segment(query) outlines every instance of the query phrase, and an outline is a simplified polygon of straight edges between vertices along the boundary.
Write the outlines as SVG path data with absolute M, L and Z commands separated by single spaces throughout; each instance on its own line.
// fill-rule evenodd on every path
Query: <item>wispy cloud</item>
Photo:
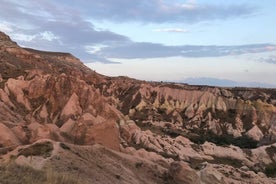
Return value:
M 9 33 L 13 31 L 13 29 L 11 25 L 7 22 L 3 21 L 4 22 L 0 22 L 0 30 L 2 30 L 4 32 Z
M 152 31 L 157 32 L 165 32 L 180 33 L 186 33 L 189 31 L 187 29 L 177 28 L 164 28 L 160 29 L 155 29 Z
M 275 45 L 267 44 L 258 44 L 235 46 L 195 46 L 191 45 L 175 46 L 168 46 L 160 44 L 151 43 L 143 42 L 137 43 L 139 42 L 127 42 L 126 44 L 106 47 L 99 49 L 96 54 L 106 58 L 125 58 L 129 59 L 142 58 L 147 58 L 170 57 L 178 56 L 189 57 L 216 57 L 234 55 L 238 55 L 252 53 L 258 53 L 270 51 L 276 51 Z M 275 49 L 272 50 L 273 46 Z M 268 51 L 268 47 L 270 48 Z
M 107 62 L 112 62 L 88 52 L 85 48 L 87 46 L 101 44 L 103 43 L 111 45 L 117 42 L 124 42 L 130 39 L 126 37 L 107 30 L 97 30 L 92 23 L 87 21 L 78 13 L 69 8 L 63 8 L 63 6 L 55 6 L 55 4 L 45 1 L 39 1 L 31 0 L 23 2 L 0 0 L 3 10 L 0 11 L 0 30 L 6 32 L 21 45 L 38 49 L 60 51 L 70 52 L 84 60 Z
M 251 6 L 247 4 L 243 4 L 235 2 L 231 4 L 227 5 L 222 5 L 218 6 L 210 3 L 198 3 L 194 1 L 189 0 L 184 2 L 185 3 L 175 0 L 166 1 L 164 0 L 133 0 L 129 1 L 123 0 L 106 0 L 102 1 L 96 0 L 84 1 L 80 1 L 68 0 L 68 5 L 73 3 L 75 7 L 80 9 L 85 10 L 85 15 L 95 19 L 123 22 L 121 21 L 136 21 L 146 23 L 178 22 L 187 23 L 194 23 L 204 21 L 210 21 L 218 19 L 225 19 L 238 17 L 246 15 L 250 15 L 256 11 L 256 8 Z
M 260 58 L 258 61 L 263 62 L 274 64 L 276 64 L 276 56 L 274 55 L 272 55 L 268 57 L 263 58 L 265 57 Z
M 220 19 L 220 20 L 255 14 L 257 8 L 247 4 L 243 4 L 235 2 L 231 4 L 225 5 L 221 4 L 220 6 L 210 3 L 199 3 L 189 0 L 183 3 L 176 0 L 167 1 L 161 0 L 133 0 L 129 1 L 123 0 L 106 0 L 102 1 L 96 0 L 83 1 L 85 0 L 50 1 L 42 0 L 38 1 L 34 0 L 19 1 L 9 0 L 1 0 L 1 15 L 9 20 L 12 20 L 19 23 L 18 18 L 19 16 L 27 17 L 31 20 L 39 21 L 41 18 L 54 19 L 58 18 L 61 19 L 65 19 L 73 14 L 79 16 L 83 16 L 99 20 L 104 20 L 122 22 L 132 21 L 147 23 L 177 22 L 180 23 L 195 23 L 203 21 L 210 21 Z

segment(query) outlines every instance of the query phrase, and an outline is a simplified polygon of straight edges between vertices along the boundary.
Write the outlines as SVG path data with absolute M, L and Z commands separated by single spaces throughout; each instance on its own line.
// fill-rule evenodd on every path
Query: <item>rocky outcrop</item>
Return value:
M 224 180 L 224 176 L 211 166 L 210 165 L 206 165 L 208 166 L 204 166 L 206 167 L 200 171 L 200 173 L 201 181 L 206 184 L 223 184 L 227 183 Z
M 173 162 L 170 167 L 169 170 L 169 176 L 171 176 L 173 180 L 176 184 L 184 184 L 182 183 L 189 184 L 200 184 L 200 179 L 196 172 L 186 164 L 182 162 Z
M 69 54 L 56 53 L 37 51 L 30 49 L 24 49 L 19 47 L 6 36 L 1 35 L 1 62 L 0 72 L 2 76 L 0 94 L 1 111 L 0 116 L 0 121 L 4 123 L 10 128 L 10 134 L 14 132 L 14 140 L 19 140 L 20 143 L 31 143 L 43 138 L 49 138 L 58 141 L 66 141 L 79 144 L 93 144 L 95 141 L 109 147 L 119 150 L 119 141 L 114 141 L 119 139 L 118 130 L 116 123 L 122 116 L 121 112 L 108 103 L 108 99 L 101 95 L 99 91 L 92 85 L 93 81 L 105 79 L 101 76 L 96 74 L 87 68 L 77 59 Z M 105 132 L 115 137 L 110 144 L 106 137 L 103 130 L 102 134 L 93 132 L 96 130 L 100 131 L 106 128 L 109 130 Z M 7 146 L 6 142 L 3 146 Z
M 258 141 L 262 140 L 262 139 L 264 136 L 262 132 L 258 127 L 258 126 L 255 125 L 255 126 L 250 129 L 246 134 L 246 135 L 256 141 Z
M 13 148 L 15 146 L 16 146 L 20 145 L 20 141 L 19 140 L 11 130 L 6 126 L 2 123 L 0 123 L 0 133 L 1 131 L 0 138 L 0 149 L 1 147 L 6 148 L 10 148 L 8 147 Z

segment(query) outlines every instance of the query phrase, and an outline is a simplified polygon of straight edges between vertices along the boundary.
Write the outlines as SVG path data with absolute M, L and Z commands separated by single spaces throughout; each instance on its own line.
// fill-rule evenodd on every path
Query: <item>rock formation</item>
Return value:
M 49 169 L 62 175 L 54 175 L 53 179 L 59 179 L 60 183 L 67 183 L 61 179 L 67 174 L 73 177 L 74 183 L 212 183 L 276 183 L 276 89 L 246 88 L 223 88 L 204 86 L 190 86 L 186 84 L 141 81 L 125 77 L 109 77 L 101 75 L 88 68 L 78 59 L 68 53 L 46 52 L 20 47 L 6 35 L 0 32 L 0 169 L 8 172 L 13 170 L 5 165 L 11 162 L 22 169 L 22 174 L 29 167 L 27 172 L 40 173 L 42 178 L 30 178 L 39 183 L 46 183 Z M 11 182 L 13 178 L 0 173 L 0 179 L 8 178 Z

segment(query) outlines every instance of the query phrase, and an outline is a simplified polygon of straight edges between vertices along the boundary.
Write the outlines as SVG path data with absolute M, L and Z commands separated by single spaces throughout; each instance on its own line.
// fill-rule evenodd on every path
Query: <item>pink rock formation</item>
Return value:
M 37 169 L 44 169 L 51 168 L 57 171 L 66 171 L 75 176 L 77 170 L 82 171 L 82 182 L 95 183 L 215 183 L 275 183 L 276 145 L 276 97 L 275 89 L 222 88 L 203 86 L 191 86 L 184 84 L 151 82 L 141 81 L 124 77 L 109 77 L 98 74 L 82 64 L 80 60 L 68 53 L 46 52 L 21 48 L 6 35 L 0 31 L 0 163 L 8 162 L 12 157 L 18 164 L 30 166 Z M 47 155 L 39 154 L 40 146 L 47 151 Z M 74 160 L 69 165 L 68 160 Z M 20 151 L 25 150 L 24 154 Z

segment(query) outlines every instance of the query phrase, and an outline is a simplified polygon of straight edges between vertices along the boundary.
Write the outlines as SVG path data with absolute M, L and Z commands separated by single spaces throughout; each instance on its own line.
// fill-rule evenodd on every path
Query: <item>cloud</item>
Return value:
M 261 58 L 257 61 L 264 62 L 274 64 L 276 64 L 276 56 L 275 55 L 271 55 L 271 56 L 265 58 Z M 270 48 L 269 50 L 271 50 Z
M 107 58 L 146 58 L 169 57 L 179 56 L 188 57 L 213 57 L 231 55 L 235 55 L 276 50 L 276 45 L 265 44 L 238 46 L 193 46 L 189 45 L 177 46 L 170 46 L 146 42 L 134 42 L 127 37 L 107 30 L 99 30 L 87 19 L 91 18 L 99 20 L 121 21 L 151 22 L 158 23 L 169 22 L 192 23 L 217 19 L 224 19 L 252 14 L 256 9 L 247 5 L 239 4 L 225 5 L 199 4 L 195 1 L 187 1 L 183 4 L 176 0 L 168 2 L 164 0 L 106 0 L 102 1 L 94 0 L 87 1 L 83 0 L 63 0 L 59 1 L 35 0 L 20 1 L 12 0 L 0 0 L 1 5 L 0 18 L 0 30 L 7 31 L 13 39 L 23 46 L 44 50 L 69 52 L 77 56 L 85 62 L 99 62 L 108 63 L 113 62 Z M 170 32 L 187 32 L 187 30 L 179 28 L 163 28 L 155 31 Z
M 80 20 L 70 21 L 48 21 L 43 24 L 40 29 L 43 30 L 50 30 L 56 35 L 58 35 L 63 42 L 69 44 L 81 44 L 79 45 L 95 44 L 107 42 L 126 41 L 128 40 L 128 38 L 124 36 L 108 31 L 100 31 L 96 30 L 92 24 L 92 23 L 79 19 Z
M 156 29 L 152 31 L 157 32 L 167 32 L 180 33 L 184 33 L 188 32 L 188 30 L 180 28 L 164 28 L 160 29 Z
M 88 1 L 80 0 L 82 1 L 67 0 L 68 4 L 73 4 L 76 8 L 84 10 L 85 15 L 98 20 L 104 20 L 120 22 L 124 21 L 125 22 L 133 21 L 147 23 L 160 23 L 169 22 L 190 23 L 194 23 L 204 21 L 210 21 L 219 19 L 221 20 L 225 19 L 238 17 L 253 14 L 256 10 L 256 8 L 246 4 L 235 3 L 226 5 L 227 4 L 222 4 L 218 5 L 209 3 L 199 3 L 190 0 L 183 3 L 179 1 L 175 0 L 165 1 L 167 0 L 133 0 L 129 1 L 125 0 L 103 0 L 105 1 L 93 0 Z
M 0 30 L 2 30 L 4 32 L 9 33 L 13 31 L 13 29 L 9 23 L 5 22 L 0 22 Z
M 55 4 L 43 0 L 39 1 L 31 0 L 23 2 L 0 0 L 1 6 L 5 8 L 0 11 L 0 30 L 1 30 L 7 33 L 16 41 L 21 45 L 27 47 L 32 47 L 37 49 L 46 50 L 70 52 L 83 60 L 106 62 L 110 63 L 110 61 L 90 53 L 86 51 L 85 47 L 90 45 L 105 44 L 113 45 L 117 42 L 122 42 L 129 41 L 129 38 L 112 32 L 107 30 L 97 30 L 92 23 L 87 21 L 77 12 L 71 9 L 55 6 Z
M 270 51 L 274 51 L 271 49 L 267 50 L 268 46 L 269 48 L 275 47 L 274 52 L 276 49 L 275 45 L 267 44 L 258 44 L 235 46 L 195 46 L 191 45 L 175 46 L 168 46 L 160 44 L 151 43 L 145 42 L 128 42 L 128 43 L 121 45 L 105 47 L 100 48 L 99 50 L 95 51 L 96 54 L 106 58 L 122 58 L 126 59 L 147 58 L 172 57 L 176 56 L 189 57 L 216 57 L 234 55 L 238 55 L 252 53 L 258 53 Z
M 41 33 L 40 34 L 41 38 L 49 41 L 54 41 L 52 40 L 58 39 L 56 40 L 61 39 L 59 37 L 55 35 L 50 31 L 45 31 Z

